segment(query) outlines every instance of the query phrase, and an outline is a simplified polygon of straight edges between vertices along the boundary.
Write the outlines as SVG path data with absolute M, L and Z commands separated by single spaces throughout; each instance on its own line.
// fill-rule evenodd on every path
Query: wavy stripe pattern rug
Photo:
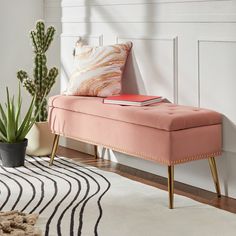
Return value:
M 168 195 L 166 191 L 132 181 L 113 173 L 102 171 L 94 167 L 85 166 L 65 158 L 56 158 L 53 166 L 49 168 L 48 164 L 49 158 L 27 157 L 25 167 L 13 168 L 5 168 L 0 165 L 0 211 L 18 210 L 30 213 L 36 212 L 40 214 L 39 220 L 37 226 L 41 228 L 45 236 L 72 236 L 76 235 L 93 236 L 140 236 L 147 235 L 152 236 L 185 235 L 227 236 L 235 235 L 236 231 L 236 215 L 197 202 L 181 196 L 175 196 L 175 204 L 177 208 L 173 210 L 168 210 L 167 205 Z

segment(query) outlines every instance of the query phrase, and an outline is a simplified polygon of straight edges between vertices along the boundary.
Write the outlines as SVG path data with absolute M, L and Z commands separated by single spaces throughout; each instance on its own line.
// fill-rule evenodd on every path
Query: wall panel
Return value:
M 224 116 L 224 143 L 223 147 L 225 151 L 236 152 L 235 139 L 236 141 L 236 126 L 234 125 L 236 122 L 236 111 L 233 107 L 236 100 L 236 94 L 235 90 L 236 86 L 236 69 L 235 65 L 236 61 L 236 40 L 198 40 L 199 72 L 198 80 L 199 84 L 199 106 L 214 109 L 220 111 Z
M 85 36 L 90 39 L 90 44 L 99 44 L 102 36 L 103 45 L 130 40 L 134 43 L 133 50 L 128 62 L 124 76 L 125 85 L 123 91 L 162 95 L 171 101 L 181 104 L 208 107 L 224 114 L 224 141 L 223 145 L 224 153 L 222 157 L 218 162 L 223 191 L 231 196 L 236 198 L 236 172 L 233 166 L 236 166 L 236 130 L 235 125 L 236 119 L 235 104 L 236 96 L 234 91 L 236 74 L 236 1 L 228 0 L 61 0 L 45 0 L 45 17 L 47 22 L 60 26 L 62 35 L 61 40 L 61 57 L 62 79 L 61 90 L 65 89 L 66 83 L 72 69 L 72 50 L 75 42 L 79 36 Z M 176 167 L 176 180 L 215 191 L 206 160 L 181 165 Z M 166 168 L 149 162 L 114 152 L 108 151 L 105 156 L 118 162 L 158 174 L 166 176 Z M 91 149 L 80 144 L 78 148 L 91 153 Z M 76 148 L 76 143 L 67 142 L 66 145 Z
M 125 36 L 117 36 L 117 43 L 123 43 L 127 41 L 133 41 L 133 51 L 129 59 L 127 64 L 127 68 L 129 68 L 124 75 L 123 86 L 123 91 L 127 93 L 138 93 L 154 95 L 158 93 L 167 98 L 173 102 L 177 100 L 177 58 L 176 54 L 177 46 L 177 38 L 136 38 Z M 148 85 L 152 84 L 152 86 Z

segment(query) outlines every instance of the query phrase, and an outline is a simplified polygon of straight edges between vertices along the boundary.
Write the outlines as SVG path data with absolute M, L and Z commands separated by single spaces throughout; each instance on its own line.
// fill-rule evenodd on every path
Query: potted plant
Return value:
M 20 119 L 21 113 L 22 101 L 20 89 L 20 84 L 19 89 L 17 102 L 14 101 L 14 96 L 10 97 L 9 93 L 8 88 L 6 88 L 7 94 L 7 99 L 4 110 L 3 106 L 0 102 L 0 158 L 2 161 L 3 166 L 8 167 L 14 167 L 23 166 L 24 164 L 26 148 L 28 141 L 25 137 L 35 122 L 39 113 L 39 111 L 33 114 L 33 108 L 35 104 L 36 100 L 36 96 L 34 96 L 30 104 L 29 108 L 21 123 Z M 42 104 L 39 104 L 39 108 L 40 108 Z
M 35 106 L 34 112 L 40 111 L 35 124 L 34 125 L 27 136 L 29 140 L 27 150 L 27 154 L 39 156 L 49 155 L 53 141 L 53 135 L 50 130 L 47 120 L 48 115 L 47 110 L 47 95 L 49 94 L 58 74 L 58 69 L 54 67 L 48 70 L 47 65 L 47 60 L 46 53 L 53 39 L 55 32 L 55 28 L 51 25 L 46 31 L 44 21 L 38 21 L 36 24 L 36 29 L 30 32 L 30 35 L 32 42 L 35 56 L 34 61 L 34 67 L 33 80 L 26 72 L 22 70 L 18 71 L 17 77 L 26 89 L 31 95 L 36 97 L 34 106 Z M 41 108 L 39 107 L 42 102 Z

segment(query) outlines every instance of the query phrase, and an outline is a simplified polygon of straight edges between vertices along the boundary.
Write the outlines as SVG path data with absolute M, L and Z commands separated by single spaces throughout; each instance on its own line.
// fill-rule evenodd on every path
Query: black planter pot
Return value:
M 0 158 L 2 161 L 2 165 L 5 167 L 15 167 L 24 166 L 25 157 L 27 144 L 28 144 L 28 140 L 26 139 L 24 139 L 24 141 L 17 143 L 8 143 L 0 142 Z

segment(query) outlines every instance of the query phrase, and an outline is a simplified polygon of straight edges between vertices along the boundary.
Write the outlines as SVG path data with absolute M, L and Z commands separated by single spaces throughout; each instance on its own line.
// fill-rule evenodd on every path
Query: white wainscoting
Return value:
M 177 103 L 177 75 L 178 77 L 177 68 L 178 61 L 177 53 L 178 41 L 177 37 L 173 38 L 135 38 L 132 36 L 117 36 L 116 43 L 123 43 L 128 41 L 132 41 L 133 45 L 133 49 L 128 61 L 127 66 L 128 69 L 125 71 L 123 81 L 123 91 L 125 92 L 138 93 L 152 95 L 160 94 L 168 99 L 172 102 Z
M 236 97 L 235 93 L 236 83 L 236 1 L 230 0 L 91 0 L 45 0 L 45 19 L 48 24 L 54 24 L 58 29 L 60 42 L 49 57 L 61 66 L 61 92 L 65 89 L 73 64 L 72 54 L 74 45 L 79 36 L 84 36 L 88 43 L 96 45 L 109 44 L 131 40 L 134 45 L 132 54 L 129 58 L 124 76 L 125 85 L 123 89 L 127 92 L 136 92 L 166 96 L 170 101 L 181 104 L 206 107 L 224 113 L 224 126 L 223 130 L 224 140 L 223 145 L 224 153 L 221 159 L 217 159 L 223 192 L 232 197 L 236 197 L 236 114 L 235 105 Z M 176 166 L 176 180 L 210 190 L 214 191 L 214 188 L 206 159 L 182 165 Z M 106 157 L 118 162 L 158 174 L 166 177 L 166 168 L 143 160 L 107 150 L 102 150 Z M 92 153 L 92 148 L 88 145 L 65 141 L 64 145 Z M 61 60 L 54 56 L 61 50 Z

